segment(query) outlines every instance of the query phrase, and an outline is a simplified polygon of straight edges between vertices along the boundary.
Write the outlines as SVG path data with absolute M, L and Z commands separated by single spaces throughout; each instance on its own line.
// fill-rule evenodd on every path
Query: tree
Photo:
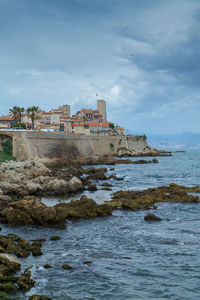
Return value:
M 21 123 L 22 116 L 22 112 L 24 112 L 24 108 L 22 107 L 14 106 L 13 108 L 9 110 L 9 113 L 13 118 L 15 124 L 17 123 Z
M 37 117 L 37 115 L 39 111 L 39 107 L 35 106 L 34 106 L 27 108 L 27 109 L 26 111 L 28 115 L 31 119 L 32 123 L 32 130 L 34 130 L 34 124 L 35 120 Z

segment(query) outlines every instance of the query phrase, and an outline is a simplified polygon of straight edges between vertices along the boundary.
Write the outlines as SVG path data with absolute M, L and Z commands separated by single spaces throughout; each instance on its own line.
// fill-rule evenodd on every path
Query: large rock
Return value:
M 79 201 L 72 201 L 69 203 L 58 204 L 58 205 L 51 207 L 47 207 L 40 199 L 30 196 L 26 196 L 21 200 L 11 203 L 2 211 L 0 213 L 0 221 L 12 225 L 34 225 L 49 226 L 64 225 L 66 218 L 84 218 L 91 217 L 108 216 L 112 214 L 112 208 L 105 204 L 99 206 L 94 200 L 90 199 L 83 195 Z
M 108 216 L 112 215 L 112 208 L 107 205 L 108 204 L 99 205 L 92 199 L 87 198 L 85 195 L 81 197 L 79 201 L 72 201 L 69 203 L 59 204 L 55 206 L 58 216 L 62 216 L 68 218 L 80 218 L 99 217 Z
M 7 275 L 15 273 L 20 270 L 21 266 L 21 263 L 13 256 L 9 254 L 4 253 L 0 253 L 0 273 L 4 275 Z
M 180 186 L 175 184 L 171 184 L 165 187 L 166 186 L 155 188 L 150 188 L 146 190 L 140 191 L 119 191 L 113 194 L 112 200 L 106 204 L 116 208 L 120 207 L 120 208 L 136 210 L 143 209 L 148 209 L 153 208 L 156 202 L 172 202 L 195 203 L 199 203 L 200 201 L 198 196 L 187 194 L 187 192 L 198 192 L 200 188 L 198 187 L 188 187 Z

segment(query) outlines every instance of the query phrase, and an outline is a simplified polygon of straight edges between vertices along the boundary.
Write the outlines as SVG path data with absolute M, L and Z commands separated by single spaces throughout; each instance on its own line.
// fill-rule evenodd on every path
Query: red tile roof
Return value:
M 9 115 L 5 116 L 1 116 L 0 118 L 0 121 L 13 121 L 13 117 L 12 117 Z

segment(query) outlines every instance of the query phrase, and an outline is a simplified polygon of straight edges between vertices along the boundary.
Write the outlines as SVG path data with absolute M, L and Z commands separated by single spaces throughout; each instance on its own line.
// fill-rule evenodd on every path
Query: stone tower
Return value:
M 62 109 L 63 113 L 68 115 L 69 118 L 70 116 L 70 105 L 62 105 Z
M 102 117 L 104 123 L 107 119 L 106 112 L 106 101 L 104 100 L 97 100 L 97 109 L 102 116 Z

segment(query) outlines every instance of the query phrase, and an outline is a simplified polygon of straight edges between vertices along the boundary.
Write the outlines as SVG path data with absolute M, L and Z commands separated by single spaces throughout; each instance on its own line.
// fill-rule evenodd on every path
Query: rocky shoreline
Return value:
M 145 164 L 158 163 L 158 159 L 146 160 L 141 159 L 139 160 L 124 159 L 122 154 L 117 157 L 110 156 L 98 157 L 82 158 L 67 162 L 64 169 L 56 168 L 56 163 L 52 164 L 39 160 L 33 160 L 21 162 L 11 162 L 0 164 L 0 222 L 9 226 L 34 226 L 66 228 L 67 221 L 88 218 L 105 217 L 112 216 L 113 210 L 126 209 L 135 211 L 140 210 L 156 210 L 158 202 L 200 203 L 199 197 L 189 193 L 200 193 L 200 186 L 190 187 L 181 186 L 171 183 L 170 185 L 141 191 L 120 191 L 113 193 L 111 201 L 107 201 L 103 204 L 98 204 L 92 199 L 88 198 L 84 195 L 79 200 L 66 203 L 60 203 L 50 207 L 46 206 L 41 199 L 42 195 L 51 194 L 49 195 L 69 194 L 79 192 L 86 190 L 93 191 L 98 190 L 94 182 L 103 181 L 101 189 L 111 190 L 112 184 L 109 183 L 109 179 L 120 180 L 124 179 L 113 174 L 107 175 L 108 168 L 96 168 L 91 165 L 110 165 L 110 170 L 114 170 L 114 165 L 119 164 Z M 37 256 L 42 255 L 42 243 L 46 240 L 42 239 L 28 241 L 16 235 L 0 235 L 0 296 L 5 297 L 7 294 L 29 289 L 34 286 L 35 282 L 31 277 L 31 273 L 30 269 L 26 270 L 18 276 L 13 275 L 21 269 L 21 263 L 13 255 L 24 258 L 30 255 Z M 161 219 L 153 214 L 149 213 L 144 218 L 145 221 L 161 221 Z M 38 295 L 33 295 L 28 299 L 52 299 L 47 297 Z M 52 237 L 52 241 L 59 239 L 59 237 Z M 83 168 L 84 165 L 92 166 L 87 168 Z M 47 264 L 45 268 L 52 267 Z M 63 269 L 70 267 L 66 265 Z

